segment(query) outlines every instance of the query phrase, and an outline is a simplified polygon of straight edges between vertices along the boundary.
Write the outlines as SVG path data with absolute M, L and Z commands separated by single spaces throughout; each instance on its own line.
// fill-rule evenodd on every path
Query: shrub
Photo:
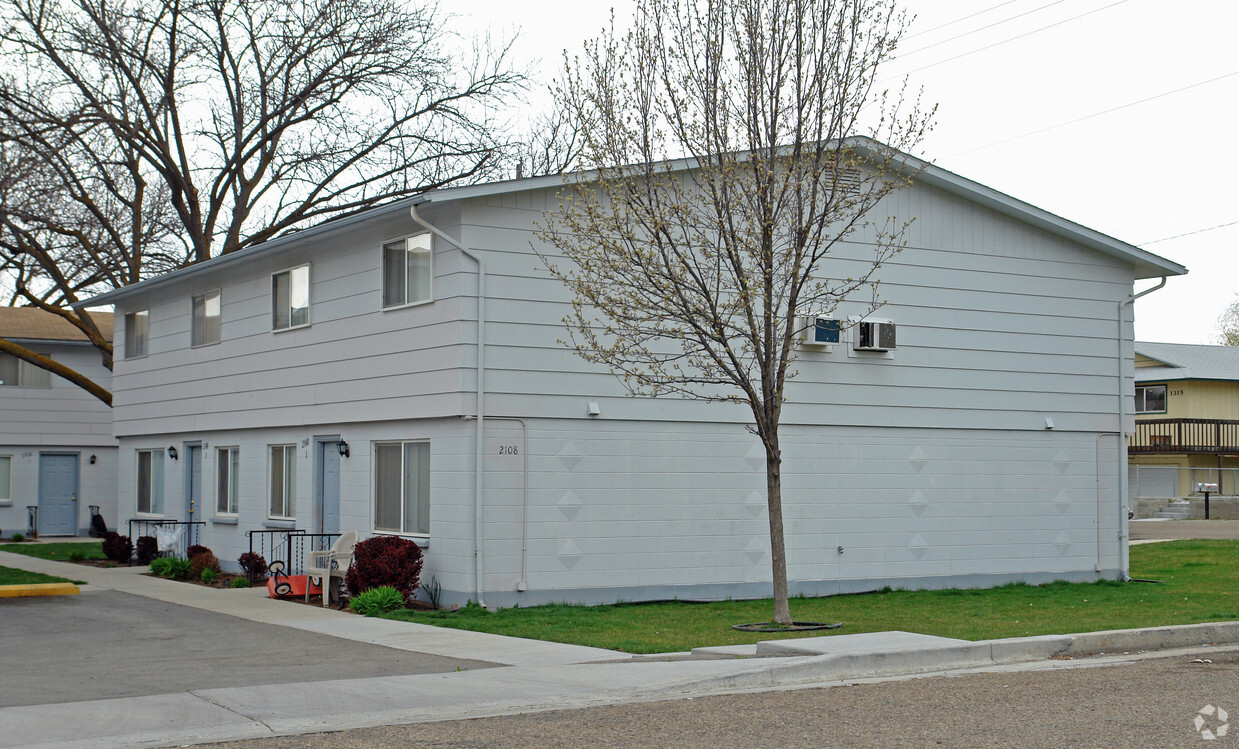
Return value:
M 262 555 L 254 552 L 244 552 L 238 558 L 238 562 L 241 568 L 249 578 L 260 578 L 266 575 L 268 568 L 267 562 Z
M 220 572 L 207 568 L 201 570 L 199 578 L 203 583 L 212 584 L 216 582 L 220 576 Z
M 24 535 L 20 533 L 14 533 L 11 538 L 12 541 L 17 542 L 23 542 L 25 539 Z
M 188 546 L 186 554 L 187 558 L 192 559 L 199 554 L 204 552 L 211 553 L 211 548 L 198 544 Z
M 107 559 L 119 564 L 128 563 L 133 551 L 133 545 L 130 539 L 114 531 L 109 531 L 104 537 L 102 544 L 102 551 Z
M 221 571 L 219 560 L 210 550 L 200 553 L 193 557 L 189 561 L 188 576 L 192 579 L 200 579 L 204 570 L 210 570 L 218 575 Z
M 245 588 L 249 588 L 250 586 L 249 580 L 244 577 L 237 577 L 232 580 L 231 587 L 236 589 Z
M 68 559 L 70 562 L 79 563 L 85 561 L 86 557 L 86 553 L 79 551 L 70 551 L 68 555 Z
M 162 557 L 151 560 L 150 569 L 151 573 L 162 577 L 183 580 L 188 578 L 189 574 L 190 560 L 183 557 Z
M 349 592 L 354 596 L 368 590 L 384 586 L 394 587 L 407 603 L 418 589 L 418 582 L 423 562 L 422 550 L 412 540 L 391 536 L 377 536 L 358 543 L 354 551 L 353 562 L 346 574 L 346 582 Z
M 405 597 L 396 588 L 389 586 L 382 586 L 366 590 L 353 598 L 349 604 L 349 608 L 359 614 L 366 616 L 377 616 L 403 607 L 405 603 Z
M 159 556 L 158 544 L 156 538 L 152 536 L 142 536 L 138 538 L 136 546 L 136 554 L 137 560 L 140 565 L 150 564 L 153 560 Z

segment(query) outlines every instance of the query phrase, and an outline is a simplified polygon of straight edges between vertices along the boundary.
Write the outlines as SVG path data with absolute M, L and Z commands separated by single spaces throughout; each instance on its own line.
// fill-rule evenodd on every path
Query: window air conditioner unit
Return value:
M 840 343 L 840 334 L 842 326 L 841 320 L 823 317 L 809 316 L 802 320 L 801 331 L 801 341 L 803 345 L 817 347 L 828 347 L 832 344 Z
M 896 349 L 896 326 L 891 320 L 868 319 L 858 322 L 855 326 L 853 337 L 853 349 L 859 351 L 871 351 L 882 352 Z

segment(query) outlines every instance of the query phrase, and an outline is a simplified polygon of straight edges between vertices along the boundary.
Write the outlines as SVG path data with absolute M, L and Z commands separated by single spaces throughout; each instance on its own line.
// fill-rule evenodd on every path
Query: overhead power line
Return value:
M 1083 18 L 1128 2 L 1130 0 L 1117 0 L 1117 2 L 1023 33 L 983 47 L 913 69 L 896 75 L 881 79 L 881 82 L 904 77 L 912 73 L 921 71 L 1006 44 L 1049 29 Z
M 1000 25 L 1067 1 L 1065 0 L 1054 0 L 1054 1 L 1030 10 L 1024 12 L 954 36 L 899 55 L 894 59 L 900 59 L 926 50 Z
M 1194 235 L 1211 231 L 1236 225 L 1239 225 L 1239 220 L 1238 220 L 1210 227 L 1187 232 L 1147 242 L 1140 243 L 1140 247 L 1159 243 Z
M 963 21 L 989 12 L 1013 3 L 1019 0 L 1006 0 L 1006 2 L 1001 3 L 939 25 L 910 35 L 904 38 L 909 39 L 915 38 Z
M 990 143 L 950 154 L 942 158 L 950 158 L 974 152 L 1028 137 L 1118 111 L 1151 101 L 1239 75 L 1239 71 L 1234 71 L 1229 73 L 1172 90 L 1070 120 L 1062 122 Z

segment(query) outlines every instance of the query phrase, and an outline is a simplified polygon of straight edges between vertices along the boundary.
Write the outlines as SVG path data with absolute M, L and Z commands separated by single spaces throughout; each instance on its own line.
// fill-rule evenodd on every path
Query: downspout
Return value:
M 1117 312 L 1118 378 L 1119 423 L 1118 430 L 1120 436 L 1117 455 L 1119 486 L 1118 518 L 1119 522 L 1119 567 L 1125 580 L 1129 580 L 1128 531 L 1128 520 L 1126 510 L 1128 498 L 1128 476 L 1126 442 L 1129 434 L 1124 431 L 1127 415 L 1127 400 L 1124 386 L 1125 358 L 1123 347 L 1124 337 L 1124 308 L 1140 298 L 1164 287 L 1167 282 L 1167 276 L 1162 276 L 1159 284 L 1143 291 L 1129 296 L 1118 304 Z
M 475 519 L 475 586 L 478 605 L 485 607 L 483 588 L 484 572 L 483 547 L 483 519 L 484 497 L 482 464 L 484 449 L 485 344 L 485 271 L 483 261 L 458 242 L 422 218 L 415 204 L 410 207 L 410 215 L 415 222 L 457 249 L 466 257 L 474 261 L 478 265 L 477 364 L 476 393 L 477 423 L 475 441 Z

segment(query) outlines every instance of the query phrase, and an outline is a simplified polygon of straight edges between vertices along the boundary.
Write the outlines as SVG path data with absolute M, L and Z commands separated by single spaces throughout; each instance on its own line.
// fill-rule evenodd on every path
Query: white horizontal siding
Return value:
M 0 444 L 23 444 L 45 446 L 116 446 L 112 435 L 112 409 L 79 387 L 53 374 L 50 388 L 0 386 Z M 102 364 L 100 353 L 93 347 L 83 345 L 31 344 L 34 351 L 50 354 L 53 359 L 89 378 L 107 390 L 112 384 L 111 373 Z

